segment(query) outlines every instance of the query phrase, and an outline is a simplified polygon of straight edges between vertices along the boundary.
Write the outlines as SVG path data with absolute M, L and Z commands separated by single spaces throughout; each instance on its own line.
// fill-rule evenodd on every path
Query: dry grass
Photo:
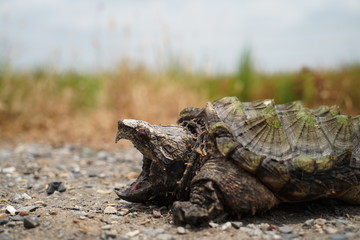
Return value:
M 175 122 L 181 109 L 187 106 L 203 107 L 207 101 L 230 95 L 235 95 L 250 101 L 267 98 L 274 98 L 278 104 L 293 100 L 303 100 L 307 106 L 313 107 L 320 105 L 339 105 L 345 114 L 360 115 L 360 97 L 358 86 L 360 79 L 360 65 L 354 65 L 332 70 L 311 70 L 306 68 L 294 73 L 264 74 L 256 72 L 247 62 L 246 74 L 240 73 L 245 68 L 240 68 L 239 73 L 231 75 L 208 76 L 180 71 L 165 71 L 158 73 L 151 72 L 142 66 L 132 67 L 125 63 L 120 65 L 116 71 L 110 73 L 82 74 L 72 72 L 62 73 L 40 70 L 29 72 L 16 72 L 0 69 L 0 144 L 16 144 L 24 142 L 36 142 L 60 145 L 67 143 L 85 144 L 98 149 L 103 148 L 115 148 L 120 146 L 113 144 L 118 120 L 125 118 L 141 119 L 154 124 L 171 124 Z
M 90 102 L 94 102 L 92 107 L 85 103 L 79 106 L 79 94 L 82 95 L 83 88 L 77 89 L 73 86 L 59 90 L 58 81 L 61 81 L 61 76 L 48 73 L 35 80 L 33 74 L 28 73 L 21 76 L 13 76 L 2 82 L 7 87 L 1 90 L 2 99 L 0 113 L 1 144 L 10 143 L 14 144 L 32 141 L 57 145 L 68 143 L 84 144 L 96 148 L 115 148 L 114 139 L 118 120 L 124 118 L 133 118 L 145 120 L 155 124 L 170 124 L 175 122 L 180 110 L 187 106 L 199 106 L 205 102 L 205 98 L 200 97 L 198 93 L 162 74 L 153 74 L 141 68 L 133 69 L 125 65 L 120 67 L 115 74 L 100 74 L 96 76 L 99 90 L 94 91 L 96 96 L 81 96 L 88 98 Z M 17 77 L 21 79 L 22 84 L 20 87 L 16 82 Z M 71 81 L 79 81 L 77 78 Z M 88 81 L 86 78 L 80 81 Z M 3 100 L 8 98 L 8 102 Z

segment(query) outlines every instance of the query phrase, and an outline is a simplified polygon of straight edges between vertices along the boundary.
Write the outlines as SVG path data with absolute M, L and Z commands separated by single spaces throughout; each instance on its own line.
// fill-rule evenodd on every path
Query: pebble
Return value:
M 45 228 L 46 228 L 51 226 L 51 222 L 49 221 L 47 221 L 42 224 Z
M 16 226 L 16 222 L 12 221 L 9 222 L 5 225 L 8 227 L 15 227 Z
M 63 182 L 51 182 L 51 184 L 50 182 L 46 191 L 48 195 L 50 195 L 54 193 L 55 191 L 62 192 L 66 191 L 66 189 L 62 183 Z
M 220 225 L 211 221 L 207 224 L 211 227 L 214 228 L 220 227 L 218 226 Z
M 185 234 L 186 232 L 185 228 L 183 227 L 177 227 L 177 233 L 180 234 Z
M 119 215 L 122 216 L 128 215 L 127 214 L 131 211 L 129 209 L 122 208 L 121 210 L 120 208 Z
M 143 233 L 148 236 L 155 236 L 157 235 L 165 232 L 165 230 L 160 228 L 153 229 L 151 228 L 147 228 L 143 230 Z
M 134 230 L 136 231 L 133 231 L 126 233 L 126 236 L 130 238 L 137 236 L 140 232 L 139 230 Z
M 221 230 L 225 230 L 230 229 L 232 225 L 231 222 L 227 222 L 221 225 Z
M 107 214 L 116 214 L 117 213 L 117 209 L 116 208 L 111 206 L 107 206 L 104 210 L 104 213 Z
M 340 234 L 331 234 L 333 235 L 329 235 L 328 238 L 330 240 L 347 240 L 348 238 L 348 236 Z
M 18 211 L 20 212 L 25 211 L 32 212 L 36 210 L 36 209 L 40 207 L 39 205 L 30 205 L 32 206 L 27 206 L 19 208 Z
M 243 222 L 236 221 L 232 221 L 234 222 L 231 222 L 232 226 L 236 229 L 238 229 L 243 226 Z
M 152 214 L 153 212 L 153 217 L 156 218 L 160 218 L 161 216 L 161 211 L 159 210 L 153 210 Z
M 283 233 L 291 233 L 293 230 L 293 228 L 289 226 L 285 225 L 284 225 L 280 227 L 279 226 L 278 230 Z
M 0 225 L 4 225 L 8 223 L 8 218 L 1 218 L 0 221 Z
M 7 205 L 6 207 L 6 211 L 10 213 L 11 216 L 12 214 L 12 216 L 16 215 L 16 211 L 18 211 L 11 205 Z
M 30 229 L 30 228 L 34 228 L 40 225 L 40 223 L 39 219 L 35 216 L 30 216 L 25 218 L 24 217 L 23 223 L 25 228 Z
M 352 222 L 342 219 L 337 219 L 334 224 L 338 227 L 342 227 L 341 226 L 350 224 Z
M 334 234 L 338 232 L 338 229 L 333 227 L 326 227 L 325 226 L 324 231 L 329 234 Z
M 73 211 L 73 215 L 83 216 L 87 216 L 89 214 L 87 212 L 83 211 Z M 57 213 L 53 214 L 56 215 L 56 214 Z
M 110 230 L 112 226 L 113 225 L 105 225 L 100 228 L 103 230 Z
M 19 211 L 19 215 L 21 216 L 25 216 L 29 215 L 29 211 Z
M 114 239 L 117 237 L 117 232 L 113 230 L 109 231 L 111 230 L 104 230 L 106 231 L 102 231 L 100 237 L 101 239 L 106 240 L 111 239 L 109 238 Z
M 13 240 L 12 236 L 7 233 L 2 234 L 0 236 L 0 240 Z
M 23 193 L 21 196 L 23 199 L 30 200 L 32 199 L 31 196 L 27 195 L 29 194 Z
M 318 225 L 322 226 L 326 223 L 326 219 L 320 218 L 314 220 L 314 224 L 318 224 Z
M 6 168 L 2 168 L 2 172 L 5 173 L 10 173 L 10 174 L 15 172 L 16 170 L 16 168 L 14 167 L 4 167 Z
M 173 236 L 169 234 L 163 233 L 164 234 L 159 234 L 156 239 L 159 240 L 171 240 L 175 238 Z

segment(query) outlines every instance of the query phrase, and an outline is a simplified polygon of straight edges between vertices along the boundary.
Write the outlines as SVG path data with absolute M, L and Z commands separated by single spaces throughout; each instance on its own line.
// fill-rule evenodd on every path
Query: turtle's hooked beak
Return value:
M 142 172 L 136 181 L 129 186 L 125 191 L 115 190 L 118 196 L 124 200 L 136 202 L 146 202 L 148 201 L 163 202 L 171 199 L 171 195 L 176 186 L 176 182 L 180 180 L 184 171 L 186 162 L 194 142 L 193 136 L 186 128 L 179 126 L 170 126 L 152 125 L 144 121 L 128 119 L 118 121 L 118 131 L 116 135 L 115 142 L 124 139 L 130 140 L 133 144 L 143 155 L 143 163 Z

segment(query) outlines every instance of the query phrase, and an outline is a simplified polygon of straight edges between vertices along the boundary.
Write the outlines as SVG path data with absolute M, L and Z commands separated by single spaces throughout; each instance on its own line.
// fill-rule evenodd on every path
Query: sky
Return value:
M 143 63 L 151 68 L 161 69 L 174 60 L 181 62 L 183 66 L 190 70 L 201 70 L 213 72 L 233 72 L 237 69 L 242 52 L 246 49 L 250 50 L 257 67 L 261 70 L 271 72 L 297 70 L 304 66 L 329 68 L 348 63 L 360 62 L 360 0 L 304 0 L 300 1 L 276 0 L 137 0 L 0 0 L 0 62 L 5 62 L 16 68 L 25 69 L 42 66 L 49 66 L 61 69 L 94 70 L 112 69 L 125 60 L 135 63 Z

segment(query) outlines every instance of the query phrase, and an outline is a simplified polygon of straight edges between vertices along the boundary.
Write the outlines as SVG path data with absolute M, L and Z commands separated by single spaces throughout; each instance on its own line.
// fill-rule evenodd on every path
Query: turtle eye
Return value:
M 164 150 L 166 150 L 169 154 L 173 154 L 176 150 L 171 144 L 166 144 L 163 146 Z
M 138 136 L 143 139 L 148 140 L 151 138 L 149 129 L 142 127 L 141 127 L 137 129 Z

